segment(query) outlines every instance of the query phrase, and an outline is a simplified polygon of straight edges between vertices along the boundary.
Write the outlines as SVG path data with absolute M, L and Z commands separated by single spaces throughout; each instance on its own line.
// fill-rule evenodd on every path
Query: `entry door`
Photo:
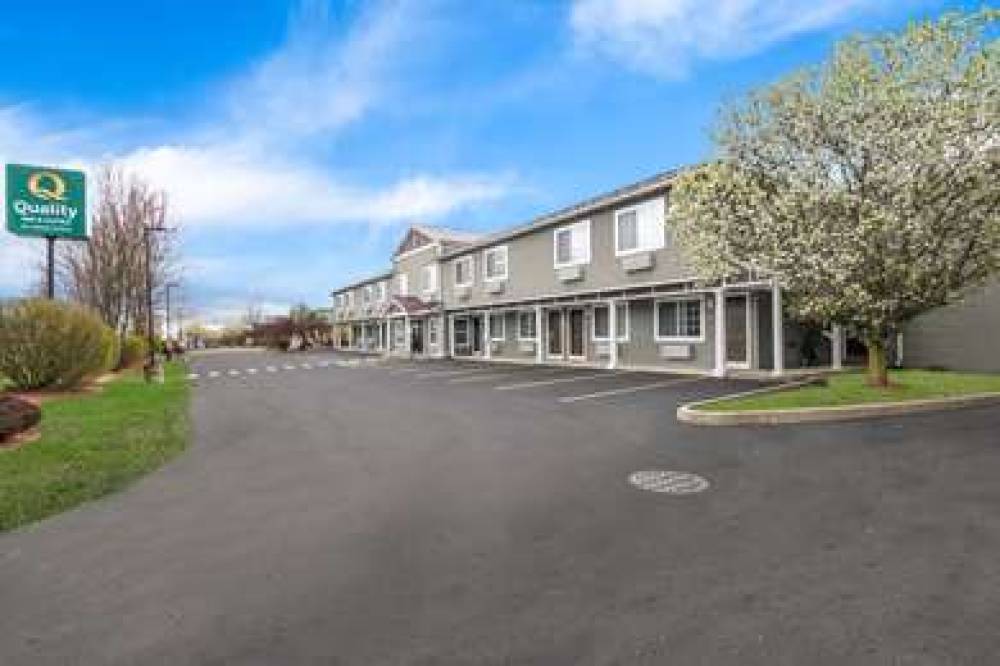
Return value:
M 736 368 L 749 368 L 749 341 L 750 337 L 749 330 L 750 319 L 749 314 L 749 299 L 747 295 L 735 295 L 726 297 L 726 360 L 728 366 Z
M 563 312 L 560 310 L 550 310 L 547 314 L 547 322 L 548 356 L 561 357 L 563 354 Z
M 477 316 L 472 318 L 471 317 L 472 327 L 472 339 L 471 341 L 473 353 L 481 353 L 483 349 L 483 335 L 484 331 L 481 317 Z
M 411 324 L 411 352 L 417 354 L 423 354 L 424 350 L 423 321 L 413 321 Z
M 569 312 L 569 356 L 582 359 L 585 355 L 584 309 L 571 309 Z

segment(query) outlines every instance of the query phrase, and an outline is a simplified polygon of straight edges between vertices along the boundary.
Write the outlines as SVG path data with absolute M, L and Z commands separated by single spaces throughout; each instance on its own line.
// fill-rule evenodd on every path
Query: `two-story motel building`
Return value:
M 846 346 L 843 332 L 836 328 L 811 336 L 812 346 L 806 345 L 806 327 L 782 318 L 782 290 L 768 278 L 750 275 L 736 276 L 720 284 L 701 281 L 681 254 L 664 219 L 673 172 L 667 172 L 529 221 L 525 224 L 483 237 L 421 225 L 412 226 L 392 257 L 392 269 L 333 292 L 336 339 L 341 347 L 413 357 L 472 359 L 543 364 L 565 364 L 725 375 L 734 371 L 768 371 L 776 374 L 807 364 L 840 367 Z M 1000 355 L 989 332 L 1000 330 L 1000 281 L 970 293 L 966 301 L 932 311 L 909 323 L 896 342 L 896 361 L 915 366 L 937 366 L 968 370 L 1000 371 Z M 817 351 L 806 361 L 802 351 L 808 347 Z
M 666 200 L 674 172 L 667 172 L 532 220 L 528 223 L 484 237 L 421 225 L 412 226 L 392 257 L 392 269 L 332 292 L 337 344 L 343 347 L 412 357 L 451 358 L 545 364 L 568 364 L 723 375 L 732 370 L 767 370 L 778 373 L 799 363 L 794 340 L 800 328 L 781 317 L 781 290 L 769 280 L 747 276 L 711 285 L 699 280 L 682 255 L 665 223 Z M 839 366 L 843 342 L 839 330 L 826 335 L 823 362 Z

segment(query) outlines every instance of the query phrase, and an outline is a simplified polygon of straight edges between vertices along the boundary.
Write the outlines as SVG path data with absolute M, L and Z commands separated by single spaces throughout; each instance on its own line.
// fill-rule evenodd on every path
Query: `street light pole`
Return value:
M 144 228 L 144 236 L 146 267 L 146 289 L 147 311 L 147 339 L 148 349 L 147 362 L 144 374 L 147 382 L 152 381 L 156 365 L 155 349 L 153 303 L 153 295 L 152 254 L 150 238 L 150 233 L 156 231 L 167 231 L 166 227 L 158 226 L 149 226 Z

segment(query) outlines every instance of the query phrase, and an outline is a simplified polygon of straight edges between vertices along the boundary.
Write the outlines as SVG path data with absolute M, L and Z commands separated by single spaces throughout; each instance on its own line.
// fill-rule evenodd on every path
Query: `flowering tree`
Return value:
M 680 175 L 672 191 L 669 221 L 696 267 L 713 279 L 753 269 L 773 275 L 787 290 L 790 313 L 806 320 L 851 326 L 865 338 L 869 351 L 870 382 L 887 385 L 886 339 L 900 325 L 924 311 L 955 301 L 1000 268 L 1000 45 L 995 37 L 1000 11 L 984 10 L 971 14 L 948 14 L 937 20 L 912 24 L 901 33 L 851 38 L 840 44 L 824 66 L 799 72 L 751 94 L 722 113 L 716 132 L 719 160 Z

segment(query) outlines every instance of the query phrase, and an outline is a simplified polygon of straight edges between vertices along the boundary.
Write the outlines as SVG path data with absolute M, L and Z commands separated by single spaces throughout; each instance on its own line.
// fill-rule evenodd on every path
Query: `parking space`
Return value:
M 283 354 L 265 352 L 219 355 L 207 354 L 191 360 L 191 378 L 202 385 L 237 385 L 243 388 L 266 388 L 278 382 L 294 382 L 306 373 L 336 373 L 348 382 L 375 382 L 388 391 L 415 389 L 446 394 L 448 400 L 461 400 L 472 392 L 492 394 L 498 405 L 510 400 L 532 403 L 547 408 L 579 406 L 602 402 L 612 405 L 649 405 L 661 409 L 688 400 L 747 390 L 760 386 L 756 381 L 721 381 L 700 375 L 617 370 L 613 371 L 587 366 L 556 366 L 442 359 L 408 360 L 320 351 L 311 353 Z

